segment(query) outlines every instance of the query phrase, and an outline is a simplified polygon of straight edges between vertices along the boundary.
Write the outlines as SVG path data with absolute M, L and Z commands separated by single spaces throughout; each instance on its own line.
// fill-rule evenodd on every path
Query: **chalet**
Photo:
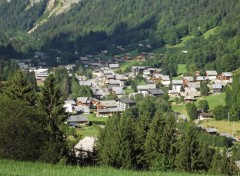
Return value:
M 121 87 L 124 87 L 124 82 L 119 80 L 110 79 L 108 82 L 105 82 L 109 85 L 113 85 Z
M 171 83 L 169 75 L 161 75 L 161 82 L 164 86 L 169 87 L 169 86 Z
M 87 86 L 91 87 L 92 85 L 92 81 L 90 80 L 80 80 L 79 83 L 79 85 L 83 86 Z
M 97 138 L 86 136 L 86 137 L 80 140 L 74 147 L 74 151 L 77 157 L 78 156 L 81 154 L 81 157 L 89 157 L 89 155 L 91 155 L 94 151 L 95 142 L 97 139 Z
M 159 89 L 155 88 L 157 89 L 152 89 L 148 90 L 148 94 L 155 97 L 160 97 L 164 95 L 165 94 L 163 90 L 161 89 Z
M 194 82 L 194 77 L 190 76 L 185 76 L 187 77 L 183 77 L 183 84 L 186 86 L 189 84 L 187 83 Z
M 210 71 L 206 71 L 206 78 L 205 76 L 206 80 L 215 80 L 217 77 L 217 71 L 215 70 L 208 70 Z
M 118 96 L 120 96 L 125 95 L 125 90 L 124 92 L 123 87 L 112 87 L 112 93 Z
M 128 79 L 128 77 L 124 75 L 118 74 L 116 74 L 115 77 L 116 80 L 125 81 L 129 80 Z
M 206 128 L 205 131 L 206 132 L 210 134 L 217 134 L 218 132 L 219 131 L 215 128 Z
M 87 106 L 89 107 L 91 104 L 91 99 L 88 97 L 77 97 L 77 105 L 80 106 L 80 105 Z
M 48 77 L 49 73 L 49 69 L 38 69 L 36 70 L 32 70 L 35 72 L 35 76 L 37 80 L 42 80 L 42 81 L 46 79 Z
M 119 110 L 118 108 L 107 108 L 105 109 L 97 109 L 96 116 L 99 117 L 105 117 L 112 116 L 114 112 L 115 113 L 120 111 Z
M 168 90 L 168 94 L 170 98 L 171 97 L 174 98 L 179 96 L 179 92 L 176 90 Z
M 136 74 L 136 73 L 143 74 L 143 71 L 147 68 L 143 66 L 132 66 L 132 67 L 131 71 Z
M 118 69 L 119 68 L 119 64 L 110 64 L 108 65 L 110 69 Z
M 189 87 L 187 88 L 191 88 L 200 89 L 200 82 L 189 82 L 187 86 Z
M 118 107 L 118 103 L 114 100 L 103 100 L 105 101 L 100 101 L 98 105 L 97 103 L 97 109 L 102 109 L 113 108 L 117 108 Z
M 232 79 L 233 75 L 231 72 L 223 72 L 221 75 L 221 80 L 226 80 L 230 81 Z
M 185 97 L 188 96 L 196 98 L 196 97 L 200 97 L 201 95 L 200 91 L 199 91 L 195 88 L 191 87 L 193 88 L 186 87 L 184 88 L 185 92 L 182 92 L 181 95 Z
M 88 106 L 84 106 L 80 105 L 81 106 L 75 106 L 73 107 L 73 111 L 75 114 L 79 114 L 83 113 L 86 114 L 90 114 L 90 110 Z
M 65 112 L 72 113 L 73 111 L 73 106 L 77 104 L 76 103 L 74 100 L 67 100 L 69 101 L 64 101 L 64 106 L 63 107 L 65 108 Z
M 154 89 L 156 88 L 156 84 L 147 84 L 145 85 L 138 85 L 137 87 L 138 93 L 145 95 L 143 96 L 147 95 L 149 90 Z
M 212 84 L 212 87 L 213 93 L 218 93 L 222 92 L 223 88 L 223 85 L 221 84 Z
M 193 102 L 195 100 L 194 96 L 185 96 L 184 99 L 185 102 Z
M 204 112 L 203 113 L 199 113 L 198 118 L 201 120 L 206 120 L 214 118 L 213 117 L 212 113 L 208 113 Z
M 67 123 L 69 126 L 73 126 L 77 127 L 83 125 L 87 125 L 89 122 L 88 118 L 86 116 L 82 115 L 72 115 L 67 119 Z
M 180 92 L 183 85 L 183 81 L 181 80 L 172 80 L 172 90 L 174 90 Z
M 205 76 L 197 76 L 196 78 L 196 82 L 200 82 L 205 81 Z
M 118 99 L 118 107 L 120 111 L 123 111 L 132 106 L 136 104 L 135 103 L 132 99 L 128 98 L 122 98 Z

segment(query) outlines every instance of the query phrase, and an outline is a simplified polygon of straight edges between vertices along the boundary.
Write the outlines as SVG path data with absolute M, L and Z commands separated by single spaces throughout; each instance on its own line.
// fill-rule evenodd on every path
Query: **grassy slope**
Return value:
M 197 102 L 196 100 L 195 104 L 197 107 L 199 102 L 201 100 L 207 100 L 209 104 L 210 110 L 213 110 L 216 106 L 221 105 L 225 105 L 225 93 L 220 93 L 222 94 L 218 94 L 202 97 L 197 99 Z M 187 113 L 186 108 L 186 104 L 184 104 L 178 105 L 174 104 L 173 103 L 172 108 L 175 112 L 179 112 L 188 116 Z
M 161 175 L 168 176 L 184 176 L 197 175 L 197 174 L 175 173 L 150 172 L 140 172 L 124 170 L 119 170 L 111 168 L 101 167 L 87 167 L 81 168 L 79 167 L 56 165 L 45 164 L 39 163 L 21 162 L 5 160 L 0 160 L 0 175 L 3 176 L 77 176 L 81 175 L 94 176 L 113 176 L 111 175 L 120 176 L 157 176 Z
M 217 121 L 213 119 L 211 120 L 206 120 L 201 122 L 200 125 L 204 126 L 205 127 L 210 127 L 215 128 L 219 131 L 217 132 L 225 132 L 231 134 L 233 134 L 235 136 L 239 136 L 240 134 L 240 121 L 234 122 L 229 122 L 224 120 L 220 121 Z
M 221 94 L 216 94 L 209 96 L 199 98 L 195 103 L 197 106 L 200 100 L 207 100 L 209 105 L 210 110 L 213 110 L 216 106 L 221 105 L 225 105 L 225 93 L 219 93 Z
M 208 38 L 212 35 L 214 35 L 215 31 L 217 28 L 216 26 L 215 28 L 213 28 L 205 32 L 203 35 L 206 40 Z

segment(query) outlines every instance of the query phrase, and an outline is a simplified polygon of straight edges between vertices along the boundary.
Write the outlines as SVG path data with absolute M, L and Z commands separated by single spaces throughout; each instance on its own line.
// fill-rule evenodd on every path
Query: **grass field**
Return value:
M 178 64 L 177 76 L 172 78 L 174 79 L 172 80 L 176 80 L 181 79 L 181 75 L 186 72 L 186 64 Z
M 97 137 L 99 133 L 100 127 L 94 124 L 91 126 L 83 126 L 79 128 L 76 128 L 77 134 L 82 136 L 83 138 L 87 136 L 92 136 Z
M 86 176 L 139 176 L 161 176 L 159 175 L 166 176 L 185 176 L 198 175 L 198 174 L 176 173 L 151 172 L 141 172 L 125 170 L 119 170 L 111 168 L 105 167 L 83 167 L 71 166 L 55 165 L 39 163 L 22 162 L 18 161 L 2 160 L 0 160 L 0 176 L 81 176 L 79 175 Z
M 127 67 L 136 66 L 138 66 L 142 64 L 143 62 L 144 61 L 130 60 L 128 61 L 126 61 L 120 65 L 120 69 L 124 71 Z
M 88 117 L 89 121 L 95 121 L 106 122 L 108 119 L 108 117 L 96 117 L 96 115 L 92 114 L 87 114 L 89 115 L 85 115 Z
M 207 100 L 209 105 L 210 110 L 213 110 L 216 106 L 221 105 L 225 105 L 225 93 L 219 93 L 221 94 L 216 94 L 204 97 L 198 98 L 196 102 L 195 102 L 197 106 L 199 104 L 197 103 L 201 100 Z
M 209 128 L 207 127 L 215 128 L 220 132 L 228 133 L 234 136 L 240 136 L 240 121 L 234 122 L 229 122 L 224 120 L 218 121 L 217 121 L 213 119 L 209 120 L 205 120 L 200 123 L 203 126 Z
M 216 26 L 215 28 L 213 28 L 205 32 L 203 35 L 206 40 L 208 38 L 212 35 L 214 35 L 215 31 L 217 28 Z
M 209 105 L 210 110 L 213 110 L 216 106 L 221 105 L 225 105 L 225 93 L 220 93 L 222 94 L 218 94 L 202 97 L 198 98 L 197 101 L 194 102 L 197 107 L 199 102 L 201 100 L 207 100 Z M 188 116 L 187 113 L 186 108 L 186 104 L 182 104 L 178 105 L 173 103 L 172 108 L 175 112 L 179 112 L 187 116 Z

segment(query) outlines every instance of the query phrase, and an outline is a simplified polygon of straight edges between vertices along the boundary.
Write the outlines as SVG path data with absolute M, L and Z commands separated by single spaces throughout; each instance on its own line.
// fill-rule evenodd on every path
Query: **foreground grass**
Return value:
M 0 160 L 0 175 L 3 176 L 77 176 L 81 175 L 88 176 L 113 176 L 111 175 L 118 176 L 157 176 L 161 175 L 166 176 L 184 176 L 197 175 L 197 174 L 177 173 L 173 173 L 153 172 L 140 172 L 125 170 L 119 170 L 111 168 L 103 167 L 85 167 L 83 168 L 75 166 L 69 166 L 55 165 L 39 163 L 22 162 L 16 161 L 4 160 Z

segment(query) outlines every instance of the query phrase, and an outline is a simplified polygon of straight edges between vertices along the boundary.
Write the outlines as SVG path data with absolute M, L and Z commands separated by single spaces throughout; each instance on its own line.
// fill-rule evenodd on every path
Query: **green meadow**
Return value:
M 116 176 L 161 176 L 159 175 L 166 176 L 185 176 L 198 175 L 198 174 L 178 173 L 168 172 L 170 173 L 164 172 L 138 172 L 136 171 L 116 169 L 108 167 L 84 167 L 72 166 L 58 165 L 54 165 L 42 163 L 36 163 L 6 160 L 0 160 L 0 176 L 81 176 Z

